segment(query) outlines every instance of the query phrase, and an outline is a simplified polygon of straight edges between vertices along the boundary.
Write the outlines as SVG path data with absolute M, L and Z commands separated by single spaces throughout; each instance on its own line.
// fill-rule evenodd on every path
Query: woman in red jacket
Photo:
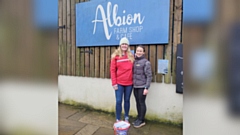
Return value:
M 122 104 L 122 97 L 124 97 L 124 109 L 125 113 L 124 116 L 124 120 L 128 122 L 129 118 L 130 101 L 130 97 L 132 92 L 133 79 L 132 76 L 133 72 L 132 71 L 134 59 L 134 57 L 131 52 L 130 49 L 129 44 L 129 40 L 125 37 L 120 40 L 120 41 L 118 49 L 112 54 L 110 70 L 111 72 L 111 78 L 113 89 L 115 90 L 116 104 L 116 121 L 121 120 Z

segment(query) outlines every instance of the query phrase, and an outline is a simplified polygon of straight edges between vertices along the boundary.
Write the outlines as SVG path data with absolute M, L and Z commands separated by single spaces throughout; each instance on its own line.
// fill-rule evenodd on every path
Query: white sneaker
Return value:
M 125 117 L 125 122 L 128 122 L 129 124 L 129 117 Z

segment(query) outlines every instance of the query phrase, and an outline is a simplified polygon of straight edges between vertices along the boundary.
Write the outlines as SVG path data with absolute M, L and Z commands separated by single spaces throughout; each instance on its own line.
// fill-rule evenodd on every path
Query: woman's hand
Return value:
M 148 90 L 146 89 L 144 89 L 143 94 L 143 95 L 147 95 L 148 94 Z
M 119 89 L 118 88 L 117 84 L 113 86 L 113 89 L 115 90 Z

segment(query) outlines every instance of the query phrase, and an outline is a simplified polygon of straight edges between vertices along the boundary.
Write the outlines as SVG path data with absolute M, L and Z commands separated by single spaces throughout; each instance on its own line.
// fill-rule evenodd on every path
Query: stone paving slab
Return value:
M 114 134 L 114 130 L 112 129 L 100 127 L 93 135 L 113 135 Z
M 79 122 L 66 119 L 60 118 L 59 121 L 59 135 L 72 135 L 76 133 L 86 126 L 88 124 Z
M 66 118 L 80 111 L 70 106 L 59 105 L 58 112 L 60 118 Z
M 114 134 L 113 125 L 115 121 L 115 117 L 113 115 L 102 112 L 93 111 L 84 109 L 84 108 L 79 107 L 75 107 L 63 104 L 59 104 L 59 135 L 112 135 Z M 140 128 L 134 128 L 132 124 L 128 132 L 128 135 L 182 135 L 182 129 L 183 128 L 174 126 L 158 123 L 157 123 L 150 121 L 146 121 L 146 125 Z M 132 120 L 133 118 L 130 117 L 130 124 Z
M 112 118 L 109 118 L 109 116 L 105 114 L 102 114 L 93 112 L 93 113 L 88 114 L 83 117 L 78 121 L 81 122 L 94 125 L 101 127 L 103 127 L 111 129 L 113 128 L 113 121 L 116 119 Z
M 178 135 L 182 135 L 182 130 L 178 130 L 180 129 L 175 127 L 175 126 L 160 124 L 157 126 L 150 126 L 150 129 L 149 130 L 151 135 L 176 135 L 174 134 Z
M 80 121 L 78 120 L 85 116 L 88 112 L 78 112 L 68 117 L 67 118 L 67 119 L 75 121 Z
M 99 126 L 91 125 L 89 124 L 83 128 L 76 134 L 74 135 L 91 135 L 98 130 Z

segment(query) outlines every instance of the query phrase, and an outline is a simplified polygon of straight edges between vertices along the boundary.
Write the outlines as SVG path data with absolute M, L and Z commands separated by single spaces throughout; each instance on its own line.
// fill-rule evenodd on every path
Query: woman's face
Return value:
M 128 44 L 124 43 L 122 45 L 121 43 L 121 47 L 120 45 L 122 51 L 125 51 L 123 52 L 127 51 L 128 47 Z
M 137 57 L 141 57 L 144 53 L 144 52 L 143 48 L 139 47 L 137 47 L 136 51 L 136 55 Z

